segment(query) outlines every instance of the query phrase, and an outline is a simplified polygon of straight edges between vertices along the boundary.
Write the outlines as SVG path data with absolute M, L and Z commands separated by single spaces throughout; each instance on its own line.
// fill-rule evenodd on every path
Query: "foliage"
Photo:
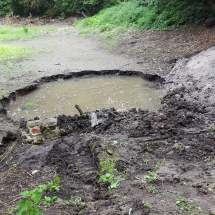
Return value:
M 80 21 L 76 24 L 77 27 L 83 29 L 89 28 L 93 29 L 97 29 L 101 32 L 105 31 L 109 31 L 120 26 L 125 28 L 129 28 L 133 27 L 145 30 L 146 29 L 150 29 L 165 30 L 175 28 L 185 24 L 196 24 L 200 23 L 213 14 L 212 9 L 206 5 L 201 1 L 195 1 L 189 0 L 185 1 L 167 0 L 135 0 L 133 1 L 123 2 L 113 7 L 105 9 L 101 11 L 96 15 L 92 17 L 87 18 Z
M 157 168 L 155 169 L 161 169 L 161 167 L 165 166 L 166 162 L 165 157 L 164 159 L 156 163 L 155 167 Z
M 118 159 L 119 158 L 108 158 L 110 157 L 103 159 L 99 162 L 99 172 L 100 176 L 98 182 L 100 183 L 104 183 L 108 182 L 110 185 L 107 187 L 110 189 L 116 189 L 118 186 L 121 180 L 123 180 L 117 175 L 116 177 L 115 164 Z
M 49 16 L 54 16 L 59 15 L 64 17 L 68 15 L 70 15 L 74 13 L 84 13 L 93 14 L 104 8 L 106 8 L 116 4 L 120 3 L 120 0 L 12 0 L 13 2 L 13 9 L 15 13 L 29 15 L 30 13 L 33 14 L 46 14 Z
M 27 102 L 29 103 L 24 104 L 24 108 L 29 109 L 37 107 L 37 104 L 33 102 Z
M 119 178 L 114 176 L 114 175 L 110 173 L 106 173 L 106 174 L 100 176 L 99 180 L 98 181 L 99 183 L 102 182 L 104 183 L 107 182 L 110 184 L 108 188 L 110 189 L 114 189 L 117 188 L 120 182 L 120 179 Z
M 150 185 L 151 186 L 146 186 L 147 191 L 150 193 L 155 194 L 159 194 L 161 192 L 160 189 L 154 186 Z
M 59 191 L 60 187 L 60 183 L 61 181 L 59 176 L 57 176 L 55 177 L 53 182 L 49 182 L 48 185 L 48 186 L 51 192 L 52 191 Z
M 189 203 L 187 199 L 183 198 L 182 199 L 178 199 L 176 202 L 176 205 L 179 206 L 180 210 L 183 211 L 200 211 L 202 210 L 200 206 L 196 206 Z
M 12 12 L 12 7 L 11 6 L 12 0 L 0 0 L 0 16 L 6 15 L 7 14 L 11 12 Z
M 159 179 L 159 177 L 156 173 L 148 171 L 149 174 L 144 176 L 144 178 L 146 181 L 150 181 L 154 180 Z
M 150 203 L 146 202 L 145 201 L 144 206 L 147 208 L 152 209 L 153 207 Z
M 8 214 L 13 214 L 15 210 L 17 215 L 43 215 L 42 211 L 39 210 L 38 206 L 41 205 L 49 205 L 51 204 L 59 198 L 57 196 L 51 197 L 44 196 L 44 194 L 48 187 L 51 190 L 59 189 L 60 178 L 57 176 L 56 178 L 55 176 L 54 182 L 48 184 L 48 186 L 44 184 L 42 185 L 40 185 L 36 188 L 32 190 L 27 190 L 20 193 L 21 196 L 25 198 L 25 199 L 20 200 L 20 201 L 17 207 L 9 209 Z
M 101 174 L 106 173 L 106 172 L 111 173 L 113 172 L 115 168 L 115 164 L 118 159 L 116 158 L 107 158 L 105 159 L 100 161 L 99 165 L 100 171 Z

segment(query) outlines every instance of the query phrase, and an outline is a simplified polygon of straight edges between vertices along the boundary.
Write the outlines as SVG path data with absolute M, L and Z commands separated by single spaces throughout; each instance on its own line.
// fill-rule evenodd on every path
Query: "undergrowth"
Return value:
M 11 60 L 24 58 L 32 56 L 32 53 L 30 49 L 26 47 L 13 46 L 7 45 L 0 45 L 0 61 L 7 60 Z
M 18 27 L 4 26 L 0 26 L 0 40 L 3 41 L 7 41 L 25 39 L 32 39 L 38 37 L 42 35 L 47 34 L 56 30 L 56 27 L 47 26 L 35 27 Z
M 111 32 L 108 37 L 114 35 L 115 30 L 112 29 L 116 29 L 117 33 L 126 29 L 131 28 L 136 28 L 144 30 L 148 29 L 163 30 L 167 30 L 175 28 L 185 24 L 192 25 L 198 24 L 202 22 L 211 15 L 213 14 L 212 10 L 208 6 L 204 5 L 202 1 L 172 1 L 166 0 L 156 1 L 158 0 L 150 1 L 145 0 L 139 1 L 135 1 L 123 2 L 113 7 L 105 9 L 101 11 L 96 15 L 84 19 L 76 23 L 75 26 L 80 29 L 82 34 L 85 34 L 91 32 L 102 32 L 106 31 Z

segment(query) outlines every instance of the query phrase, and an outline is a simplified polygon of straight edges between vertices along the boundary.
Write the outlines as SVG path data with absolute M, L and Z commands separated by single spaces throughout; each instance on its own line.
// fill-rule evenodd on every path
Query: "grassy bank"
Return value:
M 143 2 L 137 1 L 123 2 L 113 7 L 102 10 L 98 14 L 88 18 L 82 20 L 75 24 L 76 27 L 80 29 L 82 33 L 86 34 L 93 31 L 96 32 L 113 31 L 114 28 L 118 32 L 124 29 L 132 28 L 136 28 L 144 30 L 148 29 L 163 30 L 169 30 L 178 27 L 182 25 L 195 25 L 200 23 L 213 14 L 212 10 L 201 2 L 194 2 L 190 0 L 186 1 L 171 1 L 164 0 L 160 1 L 141 1 Z

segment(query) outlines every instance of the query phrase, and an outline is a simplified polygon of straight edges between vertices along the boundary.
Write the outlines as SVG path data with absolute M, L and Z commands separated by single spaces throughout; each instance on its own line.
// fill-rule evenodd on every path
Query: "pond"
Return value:
M 118 75 L 104 75 L 102 76 L 94 76 L 73 78 L 68 80 L 58 79 L 58 81 L 45 83 L 41 85 L 35 90 L 23 96 L 17 96 L 16 101 L 12 101 L 7 109 L 9 118 L 18 119 L 22 117 L 26 119 L 33 119 L 34 117 L 45 118 L 53 117 L 60 114 L 72 115 L 79 114 L 74 105 L 78 104 L 84 112 L 97 110 L 98 109 L 115 107 L 116 109 L 121 110 L 129 109 L 133 107 L 137 108 L 153 110 L 158 109 L 161 105 L 160 101 L 163 94 L 161 90 L 155 89 L 151 87 L 152 83 L 141 78 L 142 77 Z

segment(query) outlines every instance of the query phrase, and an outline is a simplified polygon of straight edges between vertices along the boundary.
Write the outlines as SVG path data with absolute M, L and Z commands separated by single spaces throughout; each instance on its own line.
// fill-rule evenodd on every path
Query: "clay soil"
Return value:
M 12 93 L 9 99 L 2 99 L 0 107 L 1 113 L 1 119 L 0 132 L 8 134 L 3 139 L 3 143 L 0 147 L 0 214 L 5 215 L 8 209 L 17 205 L 21 198 L 20 192 L 33 189 L 39 185 L 53 181 L 54 177 L 58 175 L 61 180 L 59 191 L 46 191 L 45 196 L 59 196 L 58 200 L 49 206 L 39 205 L 45 215 L 89 214 L 102 215 L 176 215 L 180 214 L 207 215 L 215 214 L 214 197 L 215 183 L 215 134 L 214 129 L 215 111 L 215 81 L 214 58 L 215 54 L 214 41 L 214 28 L 207 29 L 203 26 L 196 27 L 192 30 L 184 27 L 173 31 L 159 32 L 154 31 L 139 32 L 131 30 L 109 41 L 115 48 L 111 53 L 103 47 L 103 42 L 96 37 L 85 38 L 78 35 L 77 30 L 70 26 L 71 19 L 66 22 L 54 23 L 60 30 L 50 35 L 45 35 L 41 38 L 27 41 L 13 41 L 12 44 L 22 44 L 37 48 L 48 47 L 46 51 L 30 59 L 14 62 L 14 66 L 21 69 L 17 76 L 10 77 L 1 75 L 1 92 Z M 120 112 L 113 108 L 109 109 L 94 110 L 100 123 L 92 128 L 89 112 L 81 116 L 57 116 L 59 133 L 58 137 L 48 137 L 43 145 L 22 144 L 20 124 L 7 119 L 5 110 L 7 102 L 17 94 L 24 93 L 36 88 L 39 83 L 60 78 L 68 78 L 79 72 L 84 75 L 89 75 L 89 69 L 99 74 L 106 72 L 119 73 L 133 75 L 133 71 L 138 71 L 137 75 L 154 81 L 155 86 L 161 85 L 165 92 L 162 101 L 162 107 L 154 112 L 133 109 Z M 118 180 L 115 187 L 111 188 L 111 181 L 100 181 L 100 177 L 107 174 L 114 175 Z M 21 128 L 25 129 L 25 122 L 22 121 Z M 110 163 L 114 163 L 114 168 L 110 169 Z M 39 170 L 36 174 L 31 173 L 35 170 Z M 141 75 L 148 73 L 152 75 Z M 26 85 L 20 88 L 22 84 Z

